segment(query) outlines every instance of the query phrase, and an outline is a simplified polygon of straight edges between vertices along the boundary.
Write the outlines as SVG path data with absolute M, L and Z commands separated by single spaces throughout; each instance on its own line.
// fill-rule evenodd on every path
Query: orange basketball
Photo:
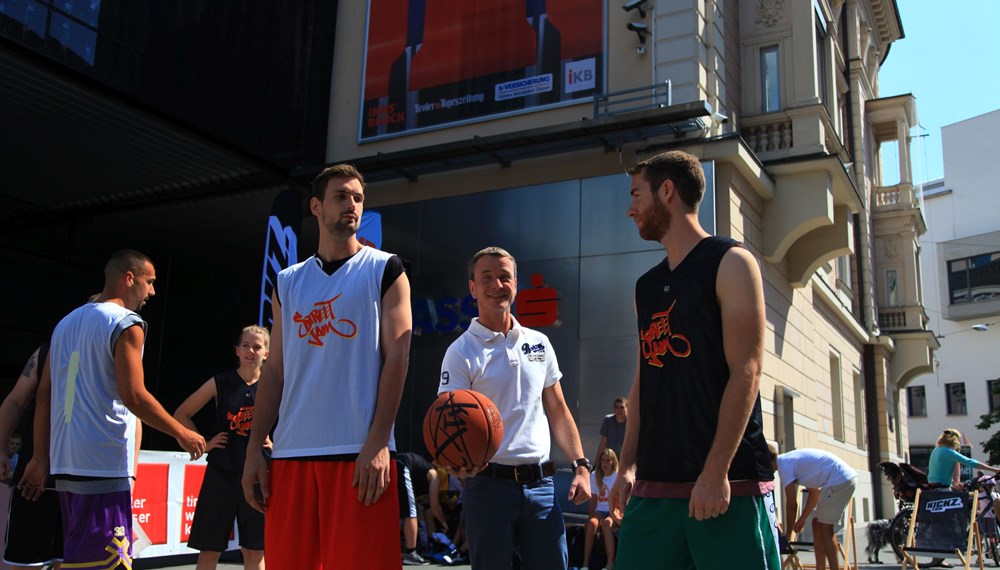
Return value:
M 463 389 L 441 394 L 429 408 L 424 418 L 423 431 L 425 444 L 434 462 L 444 466 L 451 466 L 456 469 L 480 467 L 489 462 L 498 449 L 503 437 L 503 422 L 498 409 L 490 399 L 478 392 Z

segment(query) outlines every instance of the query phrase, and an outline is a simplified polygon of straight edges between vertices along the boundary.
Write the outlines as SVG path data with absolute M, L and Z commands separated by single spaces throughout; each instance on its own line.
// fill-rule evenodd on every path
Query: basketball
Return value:
M 503 437 L 503 422 L 498 409 L 490 399 L 478 392 L 463 389 L 441 394 L 429 408 L 424 418 L 423 431 L 425 444 L 435 463 L 457 469 L 464 467 L 468 470 L 483 466 L 490 461 L 498 449 Z

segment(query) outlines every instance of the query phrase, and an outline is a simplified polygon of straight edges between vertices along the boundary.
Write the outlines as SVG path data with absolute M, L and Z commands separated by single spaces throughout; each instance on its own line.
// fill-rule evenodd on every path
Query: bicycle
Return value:
M 995 567 L 1000 567 L 1000 526 L 997 521 L 994 504 L 999 495 L 996 488 L 996 481 L 994 477 L 978 477 L 971 482 L 967 487 L 979 493 L 977 524 L 979 528 L 984 555 L 992 560 Z

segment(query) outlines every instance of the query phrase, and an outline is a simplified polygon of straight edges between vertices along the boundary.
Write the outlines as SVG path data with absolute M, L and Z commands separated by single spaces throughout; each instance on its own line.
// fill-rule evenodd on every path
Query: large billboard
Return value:
M 597 0 L 370 0 L 367 22 L 359 142 L 462 122 L 473 121 L 591 98 L 596 93 L 603 92 L 605 72 L 605 2 Z

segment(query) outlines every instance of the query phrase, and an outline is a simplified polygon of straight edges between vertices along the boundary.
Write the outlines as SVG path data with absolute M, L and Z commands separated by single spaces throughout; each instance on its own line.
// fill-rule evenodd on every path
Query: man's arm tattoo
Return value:
M 24 370 L 22 371 L 21 376 L 30 377 L 32 372 L 36 366 L 37 356 L 37 352 L 34 352 L 31 356 L 25 366 Z

